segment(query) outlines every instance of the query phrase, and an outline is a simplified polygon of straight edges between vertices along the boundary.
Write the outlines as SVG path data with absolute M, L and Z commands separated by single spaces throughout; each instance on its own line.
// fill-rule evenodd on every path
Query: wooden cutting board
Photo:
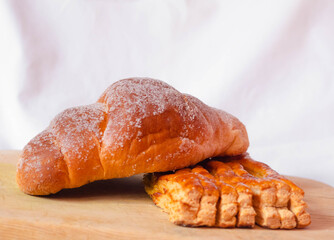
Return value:
M 334 188 L 322 183 L 308 179 L 293 177 L 288 177 L 306 191 L 305 199 L 308 204 L 312 219 L 312 223 L 307 229 L 283 230 L 270 230 L 257 227 L 253 229 L 190 228 L 177 226 L 168 221 L 168 215 L 155 206 L 144 190 L 142 182 L 142 176 L 136 176 L 129 178 L 95 182 L 77 189 L 64 190 L 52 196 L 44 197 L 29 196 L 22 193 L 18 188 L 15 181 L 15 170 L 19 155 L 19 151 L 0 151 L 0 239 L 142 239 L 269 239 L 334 239 Z

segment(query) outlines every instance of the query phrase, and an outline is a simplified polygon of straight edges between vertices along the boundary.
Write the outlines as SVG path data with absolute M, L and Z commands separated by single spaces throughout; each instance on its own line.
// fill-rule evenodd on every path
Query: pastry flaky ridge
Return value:
M 45 195 L 55 193 L 65 188 L 75 188 L 96 180 L 126 177 L 140 173 L 161 172 L 184 168 L 197 163 L 207 158 L 218 156 L 234 156 L 246 152 L 249 144 L 247 133 L 245 127 L 238 119 L 223 111 L 208 106 L 193 96 L 181 93 L 164 82 L 148 78 L 132 78 L 118 81 L 107 88 L 97 102 L 90 105 L 70 108 L 60 113 L 53 119 L 48 127 L 34 138 L 25 146 L 17 167 L 17 182 L 20 189 L 27 194 L 36 195 Z
M 144 175 L 145 190 L 151 197 L 156 205 L 160 207 L 169 214 L 170 221 L 176 224 L 190 226 L 240 227 L 254 227 L 255 224 L 272 229 L 281 229 L 304 228 L 311 223 L 310 215 L 306 210 L 307 206 L 303 199 L 305 193 L 291 181 L 282 176 L 265 164 L 251 159 L 249 155 L 246 153 L 235 157 L 215 158 L 204 161 L 190 168 L 186 168 L 170 173 L 152 173 Z

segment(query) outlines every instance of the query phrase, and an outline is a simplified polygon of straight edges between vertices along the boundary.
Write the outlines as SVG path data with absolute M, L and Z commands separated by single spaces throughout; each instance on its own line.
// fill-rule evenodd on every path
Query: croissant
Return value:
M 17 182 L 20 189 L 27 194 L 36 195 L 45 195 L 55 193 L 65 188 L 75 188 L 96 180 L 126 177 L 140 173 L 161 172 L 178 169 L 194 165 L 204 159 L 216 156 L 234 156 L 246 152 L 249 144 L 247 133 L 245 127 L 238 119 L 223 111 L 208 106 L 193 96 L 181 93 L 164 82 L 148 78 L 132 78 L 119 81 L 109 86 L 95 104 L 70 108 L 62 112 L 55 117 L 47 128 L 31 140 L 24 148 L 17 167 Z

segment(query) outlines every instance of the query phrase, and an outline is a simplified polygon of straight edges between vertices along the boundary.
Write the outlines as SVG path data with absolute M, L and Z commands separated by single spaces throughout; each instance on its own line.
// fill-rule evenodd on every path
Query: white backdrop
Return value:
M 249 151 L 253 158 L 266 162 L 281 173 L 311 178 L 334 185 L 334 1 L 328 0 L 279 1 L 169 0 L 71 0 L 65 1 L 43 0 L 10 0 L 0 2 L 0 149 L 21 149 L 31 138 L 44 129 L 58 112 L 71 106 L 87 104 L 95 101 L 107 86 L 120 79 L 135 76 L 146 76 L 160 79 L 170 84 L 182 92 L 190 93 L 210 105 L 227 111 L 238 117 L 247 127 L 251 144 Z

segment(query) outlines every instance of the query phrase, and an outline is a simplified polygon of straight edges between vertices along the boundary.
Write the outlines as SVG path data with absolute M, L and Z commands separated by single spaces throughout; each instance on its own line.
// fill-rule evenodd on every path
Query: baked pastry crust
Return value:
M 162 173 L 154 173 L 145 175 L 144 180 L 146 190 L 156 204 L 168 213 L 174 216 L 169 219 L 176 224 L 191 226 L 244 227 L 254 227 L 255 223 L 263 227 L 274 229 L 283 229 L 302 228 L 308 226 L 311 222 L 310 216 L 306 209 L 307 205 L 303 200 L 303 190 L 298 187 L 292 182 L 282 176 L 265 164 L 260 162 L 255 161 L 247 154 L 234 157 L 230 157 L 218 158 L 207 160 L 191 168 L 183 169 L 166 175 Z M 193 200 L 191 196 L 196 196 L 196 206 L 192 215 L 187 214 L 187 209 L 183 208 L 184 211 L 175 210 L 175 206 L 184 204 L 189 207 L 190 202 Z M 166 201 L 161 201 L 161 199 L 169 199 Z M 206 215 L 201 213 L 206 211 Z M 217 211 L 214 210 L 216 206 Z
M 307 226 L 311 223 L 311 219 L 310 214 L 306 211 L 307 205 L 303 199 L 304 197 L 304 191 L 292 182 L 269 167 L 267 164 L 253 160 L 247 153 L 240 156 L 232 158 L 234 161 L 238 162 L 249 172 L 255 176 L 261 179 L 266 179 L 271 181 L 276 184 L 277 192 L 277 198 L 276 207 L 282 207 L 280 215 L 287 214 L 286 207 L 295 215 L 296 219 L 297 228 L 303 228 Z
M 164 82 L 148 78 L 133 78 L 119 81 L 110 86 L 94 104 L 67 109 L 54 118 L 48 128 L 36 136 L 25 146 L 17 168 L 17 183 L 23 192 L 34 195 L 45 195 L 57 192 L 64 188 L 75 188 L 96 180 L 126 177 L 141 173 L 167 171 L 184 168 L 197 163 L 206 158 L 217 156 L 233 156 L 246 152 L 249 144 L 246 130 L 244 126 L 238 119 L 223 111 L 209 107 L 196 98 L 179 92 Z
M 202 166 L 197 166 L 192 169 L 188 168 L 179 170 L 174 173 L 163 175 L 159 173 L 146 174 L 144 177 L 145 189 L 147 193 L 151 196 L 155 204 L 160 207 L 169 214 L 170 221 L 178 225 L 191 226 L 207 226 L 234 227 L 236 223 L 237 205 L 237 194 L 234 188 L 228 184 L 217 182 Z
M 205 167 L 219 182 L 228 184 L 235 188 L 238 195 L 237 201 L 238 205 L 237 223 L 237 227 L 254 227 L 255 223 L 255 216 L 256 214 L 253 207 L 252 192 L 250 188 L 246 184 L 242 183 L 243 179 L 235 174 L 233 170 L 226 164 L 220 161 L 211 160 L 203 164 Z

